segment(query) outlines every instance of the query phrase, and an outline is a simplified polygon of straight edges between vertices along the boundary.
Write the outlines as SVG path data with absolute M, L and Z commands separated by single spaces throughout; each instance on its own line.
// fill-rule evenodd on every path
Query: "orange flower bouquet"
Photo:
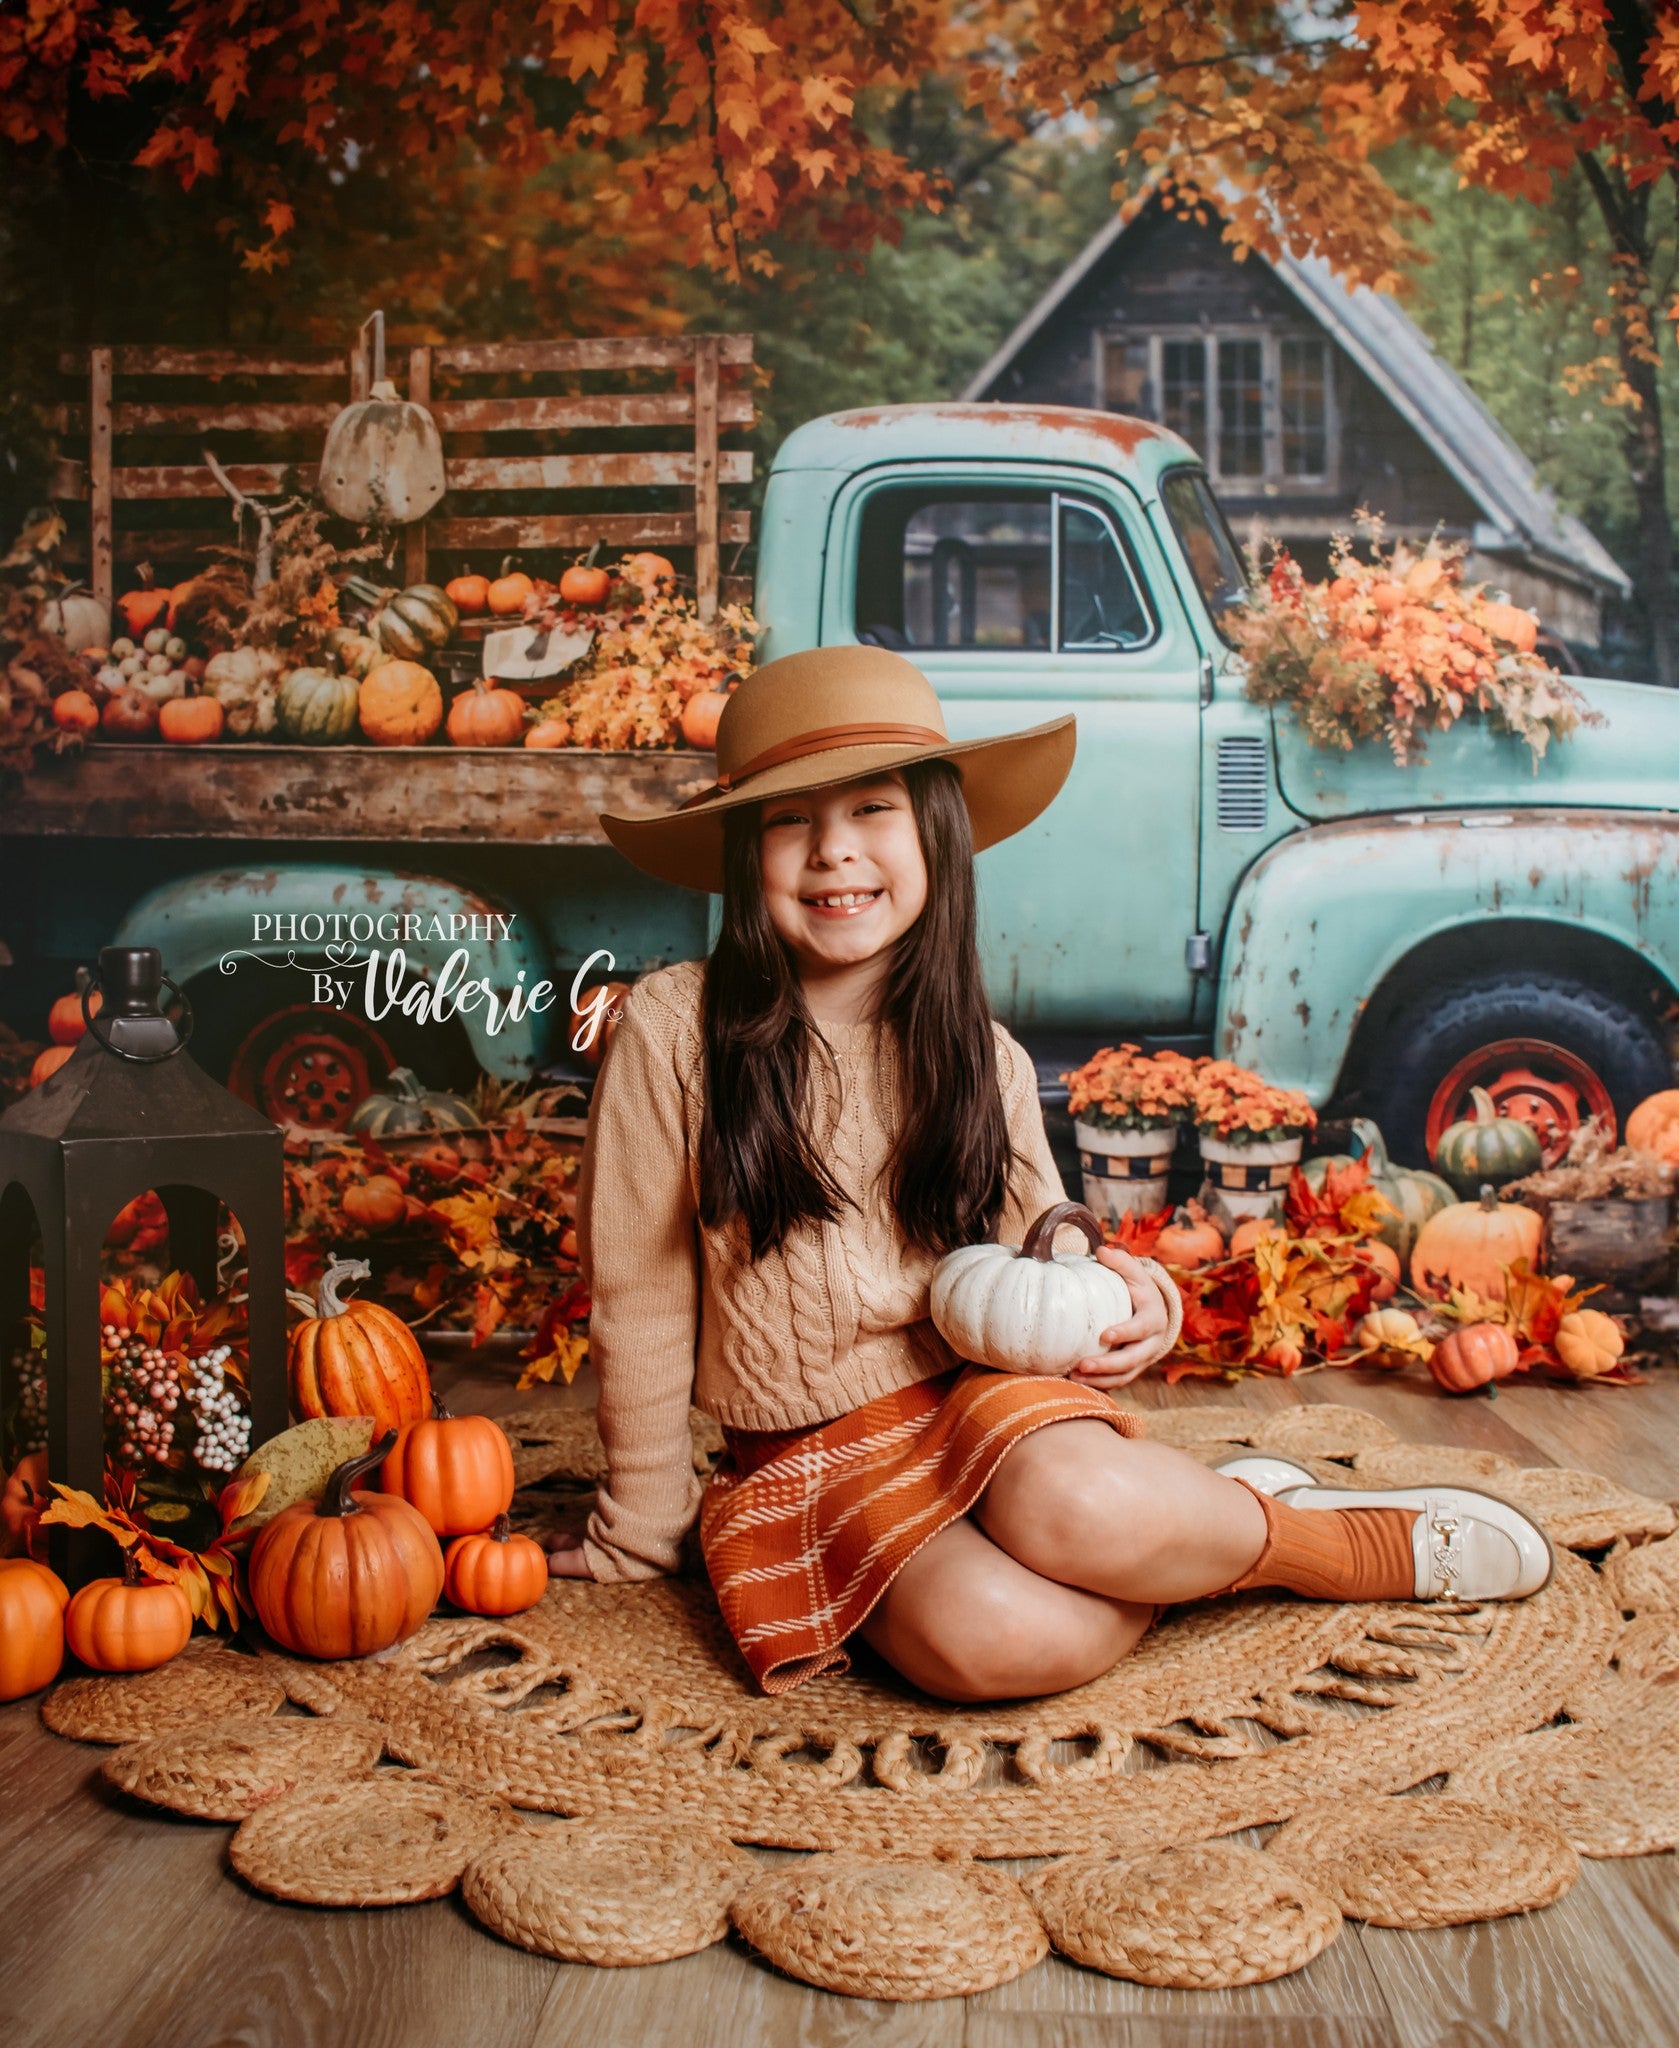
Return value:
M 1149 1056 L 1130 1043 L 1102 1049 L 1078 1069 L 1060 1076 L 1069 1088 L 1069 1111 L 1076 1120 L 1104 1130 L 1155 1130 L 1183 1124 L 1190 1118 L 1196 1072 L 1204 1062 L 1169 1049 Z
M 1278 548 L 1246 607 L 1230 615 L 1229 628 L 1247 665 L 1246 694 L 1261 704 L 1291 704 L 1313 745 L 1347 751 L 1362 740 L 1383 738 L 1400 765 L 1423 761 L 1426 730 L 1445 730 L 1475 712 L 1529 747 L 1536 768 L 1552 739 L 1564 739 L 1582 723 L 1602 723 L 1578 692 L 1536 653 L 1538 624 L 1531 612 L 1490 598 L 1484 585 L 1464 581 L 1465 546 L 1431 540 L 1419 553 L 1402 542 L 1381 548 L 1378 521 L 1364 526 L 1374 540 L 1368 562 L 1357 557 L 1351 536 L 1337 535 L 1331 546 L 1331 577 L 1310 582 L 1288 551 Z
M 1195 1075 L 1192 1117 L 1201 1135 L 1229 1144 L 1267 1143 L 1302 1137 L 1316 1127 L 1317 1113 L 1303 1093 L 1270 1085 L 1257 1074 L 1231 1061 L 1205 1060 Z

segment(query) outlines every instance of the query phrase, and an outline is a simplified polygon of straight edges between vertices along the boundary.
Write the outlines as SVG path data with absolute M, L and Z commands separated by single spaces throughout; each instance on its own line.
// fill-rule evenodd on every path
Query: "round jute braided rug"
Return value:
M 1259 1593 L 1173 1609 L 1111 1673 L 1053 1699 L 961 1708 L 917 1696 L 873 1661 L 771 1700 L 756 1693 L 702 1579 L 614 1587 L 555 1580 L 537 1607 L 507 1623 L 444 1615 L 380 1658 L 318 1665 L 247 1645 L 200 1644 L 156 1674 L 63 1684 L 42 1706 L 48 1727 L 84 1740 L 141 1745 L 111 1767 L 118 1782 L 185 1813 L 239 1815 L 233 1866 L 259 1888 L 316 1904 L 379 1903 L 435 1896 L 460 1884 L 487 1928 L 542 1953 L 638 1963 L 717 1939 L 724 1915 L 777 1966 L 827 1986 L 889 1997 L 931 1996 L 1003 1981 L 1053 1938 L 1094 1967 L 1190 1987 L 1311 1953 L 1315 1893 L 1351 1914 L 1408 1926 L 1489 1917 L 1557 1897 L 1582 1854 L 1634 1854 L 1674 1839 L 1664 1785 L 1679 1776 L 1679 1541 L 1671 1508 L 1588 1473 L 1531 1472 L 1501 1461 L 1475 1478 L 1535 1512 L 1561 1547 L 1551 1585 L 1524 1603 L 1331 1605 Z M 1368 1416 L 1328 1406 L 1282 1413 L 1225 1404 L 1150 1416 L 1151 1434 L 1209 1458 L 1267 1447 L 1310 1462 L 1326 1479 L 1368 1486 L 1381 1466 L 1443 1481 L 1469 1476 L 1458 1452 L 1401 1444 Z M 1276 1850 L 1162 1858 L 1168 1852 L 1285 1822 Z M 342 1760 L 283 1789 L 295 1755 L 319 1760 L 301 1731 L 337 1724 Z M 557 1479 L 581 1484 L 597 1450 L 571 1420 L 547 1445 L 568 1461 Z M 1028 1891 L 974 1859 L 1065 1859 Z M 273 1737 L 215 1730 L 232 1716 L 274 1719 Z M 1252 1934 L 1220 1950 L 1214 1922 L 1246 1914 Z M 776 1868 L 718 1848 L 805 1852 Z M 552 1494 L 528 1490 L 517 1503 L 533 1519 L 553 1512 Z M 1376 1841 L 1387 1845 L 1362 1877 L 1356 1861 Z M 1449 1792 L 1417 1791 L 1450 1773 Z M 384 1754 L 370 1767 L 368 1726 Z
M 123 1746 L 106 1758 L 102 1772 L 109 1784 L 142 1800 L 195 1818 L 240 1822 L 261 1806 L 310 1780 L 341 1782 L 370 1774 L 383 1753 L 383 1739 L 377 1725 L 349 1711 L 329 1718 L 270 1714 L 265 1718 L 238 1716 L 200 1723 Z

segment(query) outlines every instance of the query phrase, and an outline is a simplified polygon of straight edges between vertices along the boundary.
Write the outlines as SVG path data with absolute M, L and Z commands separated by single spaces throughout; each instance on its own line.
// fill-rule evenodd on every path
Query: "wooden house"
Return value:
M 1152 200 L 1129 223 L 1117 216 L 1065 270 L 968 385 L 964 398 L 1077 404 L 1146 416 L 1180 432 L 1205 457 L 1217 494 L 1242 539 L 1259 526 L 1320 573 L 1332 533 L 1346 530 L 1361 506 L 1382 514 L 1390 536 L 1425 538 L 1434 531 L 1470 542 L 1469 574 L 1501 587 L 1579 650 L 1600 645 L 1605 600 L 1629 594 L 1629 577 L 1581 522 L 1562 510 L 1519 448 L 1391 296 L 1342 284 L 1320 258 L 1236 256 L 1214 217 L 1201 224 Z

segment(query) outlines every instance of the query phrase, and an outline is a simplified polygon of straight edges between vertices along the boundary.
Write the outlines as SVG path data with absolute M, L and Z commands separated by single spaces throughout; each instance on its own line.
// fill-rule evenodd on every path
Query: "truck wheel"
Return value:
M 1403 1012 L 1383 1039 L 1380 1068 L 1368 1089 L 1373 1111 L 1395 1157 L 1414 1164 L 1431 1164 L 1439 1139 L 1448 1125 L 1471 1112 L 1470 1090 L 1484 1087 L 1504 1115 L 1530 1122 L 1540 1135 L 1546 1166 L 1560 1158 L 1577 1128 L 1591 1116 L 1605 1116 L 1616 1140 L 1630 1110 L 1646 1096 L 1672 1084 L 1672 1065 L 1656 1018 L 1623 994 L 1558 974 L 1494 975 L 1463 981 Z

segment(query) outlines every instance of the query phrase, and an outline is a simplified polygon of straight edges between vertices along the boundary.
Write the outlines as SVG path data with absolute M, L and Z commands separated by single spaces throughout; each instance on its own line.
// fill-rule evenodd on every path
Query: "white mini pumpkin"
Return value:
M 1100 1225 L 1087 1207 L 1069 1202 L 1054 1205 L 1035 1220 L 1021 1246 L 986 1244 L 961 1247 L 940 1260 L 931 1281 L 930 1310 L 935 1326 L 960 1356 L 997 1369 L 1041 1376 L 1063 1376 L 1081 1361 L 1103 1350 L 1100 1333 L 1132 1316 L 1132 1298 L 1123 1277 L 1088 1254 L 1052 1252 L 1056 1231 L 1066 1224 L 1082 1228 L 1094 1251 L 1104 1242 Z

